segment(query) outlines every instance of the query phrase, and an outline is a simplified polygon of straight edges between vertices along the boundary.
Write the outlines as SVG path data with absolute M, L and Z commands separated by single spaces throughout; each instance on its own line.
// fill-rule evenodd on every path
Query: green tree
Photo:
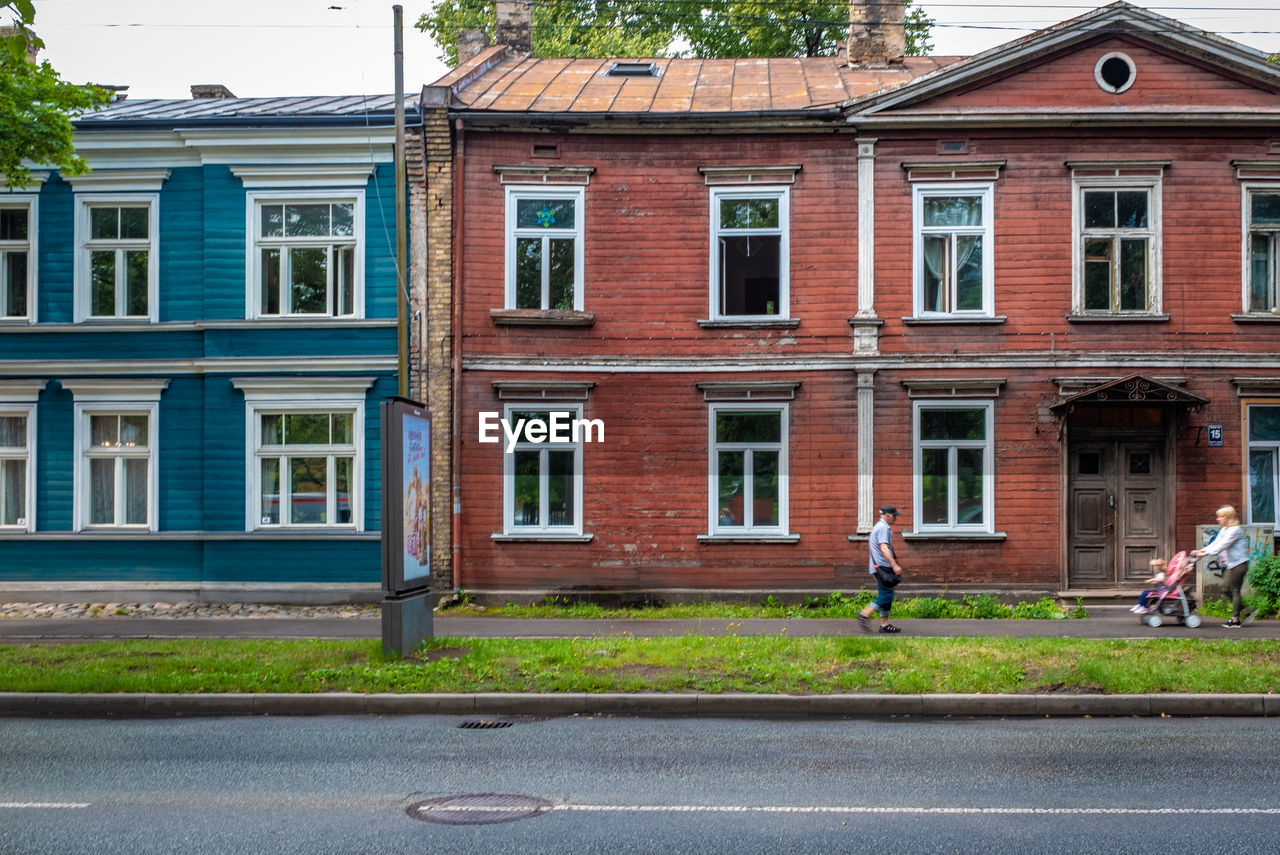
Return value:
M 541 0 L 533 5 L 533 49 L 536 56 L 593 57 L 645 57 L 676 56 L 717 57 L 837 55 L 842 49 L 850 26 L 848 0 L 705 0 Z M 457 35 L 463 29 L 483 29 L 492 36 L 496 18 L 493 0 L 443 0 L 420 18 L 416 28 L 430 35 L 441 49 L 440 58 L 454 66 L 457 62 Z M 912 0 L 903 0 L 907 8 L 906 55 L 923 55 L 932 50 L 928 34 L 933 23 L 921 9 L 911 7 Z
M 814 2 L 810 0 L 753 0 L 753 2 L 730 2 L 708 6 L 709 14 L 685 15 L 679 26 L 680 36 L 688 45 L 687 55 L 702 57 L 796 56 L 832 56 L 843 52 L 849 29 L 849 2 Z M 911 7 L 911 0 L 904 0 L 906 11 L 906 54 L 910 56 L 926 55 L 932 48 L 928 34 L 933 23 L 921 9 Z
M 36 62 L 33 53 L 44 46 L 31 29 L 35 14 L 33 0 L 11 0 L 0 7 L 12 23 L 8 28 L 0 31 L 0 173 L 10 186 L 26 184 L 30 176 L 26 162 L 54 166 L 66 174 L 81 174 L 88 166 L 74 151 L 72 114 L 95 109 L 109 101 L 111 93 L 99 87 L 73 84 L 63 80 L 48 62 Z

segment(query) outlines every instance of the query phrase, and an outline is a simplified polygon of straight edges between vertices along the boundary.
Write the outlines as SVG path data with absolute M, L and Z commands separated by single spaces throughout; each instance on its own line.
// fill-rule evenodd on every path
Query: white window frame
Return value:
M 1145 317 L 1162 314 L 1162 176 L 1073 176 L 1072 191 L 1073 283 L 1073 311 L 1076 315 L 1103 318 Z M 1116 300 L 1107 310 L 1085 308 L 1085 264 L 1084 241 L 1091 234 L 1100 237 L 1145 238 L 1148 242 L 1148 252 L 1147 308 L 1142 310 L 1121 310 Z M 1091 230 L 1084 229 L 1084 197 L 1087 191 L 1100 191 L 1112 192 L 1141 191 L 1147 192 L 1149 225 L 1144 229 L 1113 229 Z M 1113 299 L 1119 286 L 1118 277 L 1112 276 Z M 1113 263 L 1119 265 L 1121 260 L 1118 256 Z
M 1273 440 L 1252 440 L 1251 435 L 1251 423 L 1254 409 L 1263 408 L 1280 410 L 1280 400 L 1275 401 L 1260 401 L 1246 405 L 1245 422 L 1243 426 L 1244 440 L 1244 472 L 1246 489 L 1248 493 L 1245 504 L 1245 514 L 1248 524 L 1267 525 L 1275 526 L 1280 520 L 1258 520 L 1254 518 L 1254 510 L 1251 458 L 1254 451 L 1265 451 L 1271 454 L 1273 498 L 1272 502 L 1277 516 L 1280 516 L 1280 436 Z
M 37 400 L 47 381 L 0 381 L 0 416 L 16 416 L 26 418 L 26 433 L 24 445 L 20 448 L 0 448 L 0 460 L 19 460 L 25 463 L 25 502 L 24 515 L 16 525 L 5 525 L 0 521 L 0 531 L 8 533 L 15 532 L 34 532 L 36 528 L 36 493 L 37 483 L 36 474 Z
M 26 210 L 28 221 L 28 236 L 26 241 L 12 241 L 0 239 L 0 323 L 33 323 L 37 322 L 38 218 L 38 196 L 33 194 L 0 194 L 0 208 Z M 22 315 L 8 315 L 5 303 L 8 282 L 4 279 L 7 269 L 4 256 L 13 251 L 24 251 L 27 257 L 26 298 L 26 313 Z
M 764 185 L 745 185 L 741 186 L 715 186 L 710 188 L 709 224 L 710 228 L 709 257 L 710 305 L 712 320 L 749 321 L 790 320 L 789 289 L 790 256 L 789 251 L 790 222 L 790 186 Z M 753 199 L 758 198 L 777 198 L 779 206 L 779 225 L 775 228 L 750 229 L 750 234 L 779 236 L 778 267 L 778 304 L 776 314 L 731 315 L 723 311 L 721 254 L 720 247 L 721 233 L 731 236 L 746 234 L 746 231 L 722 230 L 720 220 L 720 201 L 727 199 Z
M 365 207 L 366 190 L 362 188 L 335 189 L 248 190 L 246 196 L 246 318 L 297 321 L 336 319 L 364 319 L 366 310 L 365 263 L 366 238 Z M 340 204 L 353 203 L 353 257 L 352 312 L 348 314 L 320 313 L 291 313 L 283 311 L 285 304 L 282 296 L 280 314 L 265 314 L 262 307 L 262 249 L 267 246 L 329 248 L 340 242 L 331 235 L 306 238 L 263 238 L 262 233 L 262 210 L 264 206 L 291 203 L 312 204 L 319 203 Z M 329 297 L 330 307 L 337 298 L 335 279 Z M 282 276 L 281 287 L 285 291 L 287 287 Z M 331 274 L 336 268 L 330 263 Z
M 916 317 L 988 318 L 994 316 L 994 215 L 993 211 L 994 187 L 993 183 L 958 183 L 954 184 L 929 184 L 913 185 L 914 313 Z M 935 311 L 925 307 L 925 264 L 924 241 L 926 235 L 950 236 L 954 246 L 954 238 L 959 235 L 982 237 L 982 307 L 976 310 Z M 928 227 L 924 226 L 924 202 L 928 197 L 955 196 L 980 197 L 982 205 L 982 224 L 978 226 L 950 226 Z M 955 291 L 954 271 L 950 271 L 951 276 L 950 289 Z M 954 267 L 954 253 L 948 255 L 953 260 Z
M 574 244 L 573 311 L 584 311 L 584 274 L 585 214 L 584 210 L 585 194 L 583 187 L 570 187 L 511 185 L 506 187 L 505 200 L 505 309 L 517 309 L 517 241 L 522 238 L 541 237 L 544 241 L 553 238 L 573 238 Z M 522 229 L 517 227 L 517 206 L 520 199 L 570 199 L 574 201 L 575 223 L 570 227 L 539 229 Z M 550 311 L 549 270 L 544 263 L 542 271 L 542 303 L 539 311 Z M 547 254 L 544 244 L 544 260 Z
M 773 537 L 789 535 L 789 403 L 765 403 L 744 401 L 708 404 L 708 501 L 709 531 L 711 536 L 732 537 Z M 752 525 L 726 526 L 720 524 L 719 453 L 744 451 L 744 514 L 749 508 L 754 518 L 754 500 L 752 481 L 745 475 L 753 470 L 750 460 L 755 451 L 777 452 L 779 457 L 778 470 L 778 525 L 756 525 L 753 518 Z M 780 440 L 776 442 L 718 442 L 716 431 L 718 413 L 731 411 L 761 413 L 776 413 L 780 421 Z
M 366 455 L 366 394 L 375 379 L 370 377 L 266 377 L 260 378 L 235 378 L 231 383 L 245 395 L 246 478 L 245 527 L 247 532 L 349 531 L 362 533 L 365 529 Z M 262 482 L 260 461 L 267 455 L 262 451 L 261 416 L 266 414 L 313 413 L 330 413 L 345 412 L 352 414 L 353 458 L 349 498 L 352 519 L 350 523 L 331 522 L 319 524 L 285 522 L 287 515 L 282 502 L 280 523 L 263 523 L 261 515 Z M 337 520 L 336 494 L 327 501 L 326 519 Z M 315 456 L 331 456 L 334 446 L 315 446 Z M 280 476 L 282 495 L 285 490 L 285 472 L 282 468 Z
M 507 438 L 503 436 L 503 532 L 508 535 L 546 535 L 551 536 L 582 535 L 584 510 L 583 435 L 574 438 L 571 430 L 569 440 L 564 442 L 551 442 L 549 436 L 546 441 L 535 443 L 521 438 L 512 451 L 507 450 Z M 515 523 L 515 451 L 573 451 L 573 505 L 576 510 L 575 518 L 571 524 L 550 525 L 549 496 L 549 471 L 545 452 L 540 454 L 539 475 L 539 523 L 532 525 Z M 576 423 L 584 417 L 582 404 L 550 400 L 531 400 L 504 404 L 503 416 L 511 426 L 515 427 L 513 413 L 517 411 L 543 411 L 569 414 L 569 418 Z
M 170 382 L 166 379 L 124 380 L 100 379 L 73 380 L 64 378 L 60 384 L 73 395 L 73 440 L 75 453 L 73 503 L 73 527 L 75 531 L 136 531 L 153 532 L 158 530 L 158 499 L 160 435 L 159 404 L 161 396 Z M 143 524 L 93 524 L 89 522 L 91 505 L 90 444 L 91 438 L 90 417 L 100 415 L 146 415 L 148 419 L 148 446 L 145 454 L 136 454 L 148 460 L 147 495 L 147 522 Z M 117 478 L 117 511 L 121 506 L 119 500 L 122 481 Z M 131 455 L 123 452 L 120 458 Z
M 1252 292 L 1252 240 L 1254 232 L 1251 200 L 1253 195 L 1280 195 L 1280 183 L 1250 183 L 1242 186 L 1242 311 L 1247 314 L 1262 315 L 1280 314 L 1280 226 L 1257 230 L 1272 233 L 1272 254 L 1271 287 L 1269 297 L 1271 305 L 1269 309 L 1259 310 L 1252 309 L 1250 305 Z
M 76 322 L 147 322 L 154 323 L 158 320 L 159 246 L 159 193 L 77 193 L 75 197 L 74 241 L 76 249 L 74 267 L 75 294 L 74 303 L 74 318 Z M 117 250 L 144 249 L 148 252 L 147 314 L 134 316 L 121 314 L 120 309 L 127 297 L 126 291 L 117 285 L 116 293 L 117 311 L 113 316 L 95 316 L 91 314 L 91 265 L 89 259 L 90 247 L 90 210 L 96 207 L 148 207 L 148 239 L 118 240 L 111 243 Z M 117 265 L 118 272 L 124 265 Z
M 994 458 L 994 401 L 977 399 L 947 400 L 913 400 L 912 422 L 913 472 L 913 505 L 918 509 L 916 531 L 923 533 L 944 533 L 969 534 L 994 532 L 994 499 L 995 495 Z M 956 451 L 961 448 L 977 448 L 983 451 L 983 522 L 975 524 L 959 523 L 958 518 L 957 474 L 955 470 Z M 945 409 L 983 410 L 984 414 L 984 440 L 921 440 L 921 412 Z M 948 524 L 926 523 L 923 517 L 923 451 L 927 448 L 949 448 L 948 479 Z

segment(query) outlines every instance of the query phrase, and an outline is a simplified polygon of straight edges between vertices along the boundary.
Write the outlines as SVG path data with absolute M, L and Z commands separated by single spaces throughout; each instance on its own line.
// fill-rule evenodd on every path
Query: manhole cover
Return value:
M 552 803 L 543 799 L 529 796 L 508 794 L 467 794 L 434 798 L 412 804 L 405 810 L 410 816 L 428 822 L 463 825 L 496 823 L 512 821 L 539 815 L 552 809 Z

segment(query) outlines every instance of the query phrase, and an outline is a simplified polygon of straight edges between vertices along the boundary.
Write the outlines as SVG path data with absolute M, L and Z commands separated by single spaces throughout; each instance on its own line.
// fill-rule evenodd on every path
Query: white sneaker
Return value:
M 1142 606 L 1134 605 L 1130 610 L 1130 612 L 1135 613 L 1141 613 L 1146 610 Z

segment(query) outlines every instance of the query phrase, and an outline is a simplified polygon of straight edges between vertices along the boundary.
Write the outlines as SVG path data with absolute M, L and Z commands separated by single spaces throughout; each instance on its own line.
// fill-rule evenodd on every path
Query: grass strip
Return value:
M 1280 690 L 1280 641 L 1172 639 L 1134 641 L 1085 639 L 780 637 L 601 637 L 562 639 L 433 639 L 411 658 L 385 657 L 379 641 L 279 640 L 131 640 L 74 644 L 0 645 L 0 692 L 253 693 L 308 692 L 741 692 L 803 694 L 866 692 L 907 694 L 945 692 L 1015 693 L 1086 692 L 1113 694 L 1152 693 L 1262 693 Z

